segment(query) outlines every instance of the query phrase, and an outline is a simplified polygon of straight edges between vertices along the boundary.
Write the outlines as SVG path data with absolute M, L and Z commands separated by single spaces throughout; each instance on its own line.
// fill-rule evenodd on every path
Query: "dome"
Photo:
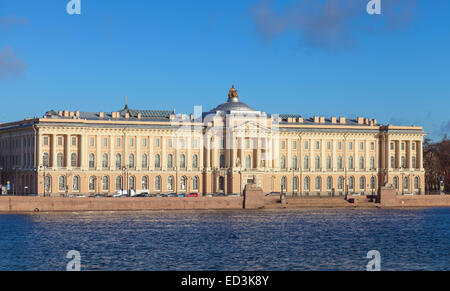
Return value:
M 257 111 L 244 103 L 239 101 L 239 97 L 238 96 L 237 91 L 233 85 L 229 92 L 228 97 L 228 101 L 224 103 L 221 104 L 215 108 L 210 111 L 211 112 L 224 111 L 222 112 L 239 111 Z

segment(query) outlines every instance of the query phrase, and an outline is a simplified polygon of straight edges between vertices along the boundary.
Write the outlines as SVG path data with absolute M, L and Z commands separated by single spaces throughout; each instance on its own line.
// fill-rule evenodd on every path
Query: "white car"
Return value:
M 361 196 L 361 193 L 352 193 L 351 196 Z
M 413 196 L 414 194 L 409 192 L 407 193 L 402 194 L 405 196 Z

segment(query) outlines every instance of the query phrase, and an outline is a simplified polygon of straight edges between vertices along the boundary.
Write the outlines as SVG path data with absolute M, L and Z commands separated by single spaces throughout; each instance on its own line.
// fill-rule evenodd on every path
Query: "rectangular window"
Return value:
M 352 150 L 353 150 L 353 144 L 351 141 L 349 144 L 349 149 Z
M 44 136 L 44 145 L 47 146 L 48 146 L 49 142 L 49 140 L 48 136 Z
M 304 146 L 305 149 L 308 149 L 308 143 L 309 142 L 305 141 Z
M 158 137 L 156 140 L 156 147 L 160 147 L 160 140 Z
M 296 141 L 293 141 L 293 148 L 294 150 L 297 149 L 297 145 Z
M 92 136 L 90 139 L 90 145 L 92 148 L 95 144 L 94 138 Z
M 198 147 L 198 140 L 196 139 L 194 139 L 194 148 L 197 149 L 198 149 L 199 145 Z
M 330 150 L 331 150 L 331 143 L 329 140 L 327 143 L 327 149 Z
M 58 144 L 58 146 L 62 146 L 63 144 L 63 140 L 61 136 L 59 136 L 57 140 Z
M 342 150 L 342 142 L 338 142 L 338 150 Z
M 405 143 L 402 142 L 401 145 L 401 150 L 404 150 L 405 148 Z
M 281 144 L 281 148 L 284 149 L 285 149 L 285 141 L 282 141 Z
M 250 140 L 248 139 L 246 139 L 246 148 L 249 149 L 250 147 Z
M 147 147 L 147 139 L 145 138 L 143 138 L 142 143 L 143 147 Z
M 375 148 L 375 144 L 373 141 L 371 144 L 371 150 L 374 150 Z
M 320 143 L 318 140 L 316 143 L 316 149 L 320 149 Z
M 172 148 L 173 144 L 172 146 L 172 139 L 168 139 L 168 147 L 171 148 Z
M 394 143 L 391 143 L 390 145 L 390 149 L 393 150 L 394 150 Z
M 134 138 L 130 138 L 129 143 L 130 147 L 133 147 L 134 145 Z
M 72 146 L 76 146 L 77 144 L 77 138 L 76 137 L 72 137 Z
M 121 139 L 120 138 L 116 138 L 116 146 L 119 147 L 121 146 Z
M 103 146 L 106 147 L 108 146 L 108 138 L 104 138 L 103 141 Z
M 363 150 L 364 148 L 364 143 L 362 142 L 360 142 L 360 150 Z
M 412 150 L 415 150 L 415 142 L 413 142 L 412 145 Z
M 185 146 L 185 141 L 186 140 L 182 139 L 181 138 L 180 143 L 181 148 L 184 148 Z

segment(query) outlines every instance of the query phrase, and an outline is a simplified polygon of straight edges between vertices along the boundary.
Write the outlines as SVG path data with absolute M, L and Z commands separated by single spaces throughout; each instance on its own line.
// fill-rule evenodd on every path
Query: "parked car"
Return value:
M 84 198 L 87 196 L 80 194 L 73 194 L 69 195 L 69 198 Z
M 185 194 L 178 194 L 177 197 L 185 197 Z
M 213 195 L 212 194 L 208 194 L 208 195 L 205 196 L 207 197 L 213 197 Z
M 108 196 L 102 193 L 98 193 L 96 194 L 92 197 L 99 198 L 103 198 Z
M 149 197 L 149 194 L 147 193 L 140 193 L 142 194 L 138 194 L 132 197 L 139 197 L 137 198 L 142 197 Z
M 271 192 L 267 194 L 265 195 L 267 196 L 280 196 L 281 194 L 281 192 Z
M 413 196 L 414 194 L 410 192 L 402 194 L 405 196 Z
M 160 197 L 162 197 L 166 198 L 169 196 L 166 194 L 160 194 L 159 198 Z
M 352 193 L 351 196 L 361 196 L 361 193 Z
M 198 193 L 191 193 L 186 196 L 188 197 L 199 197 Z
M 235 193 L 227 195 L 230 197 L 239 197 L 242 195 Z
M 169 195 L 168 193 L 168 197 L 177 197 L 177 193 L 170 193 Z

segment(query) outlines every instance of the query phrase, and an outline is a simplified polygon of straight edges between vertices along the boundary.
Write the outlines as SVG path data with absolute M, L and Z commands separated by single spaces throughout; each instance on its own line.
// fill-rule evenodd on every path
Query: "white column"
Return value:
M 53 168 L 56 168 L 57 166 L 56 149 L 57 138 L 56 134 L 53 134 L 52 137 L 51 151 L 51 155 L 52 163 L 51 164 Z
M 71 160 L 70 156 L 71 156 L 70 150 L 71 144 L 71 135 L 69 134 L 66 135 L 65 146 L 65 153 L 64 155 L 65 159 L 65 163 L 68 170 L 72 169 L 71 168 Z

